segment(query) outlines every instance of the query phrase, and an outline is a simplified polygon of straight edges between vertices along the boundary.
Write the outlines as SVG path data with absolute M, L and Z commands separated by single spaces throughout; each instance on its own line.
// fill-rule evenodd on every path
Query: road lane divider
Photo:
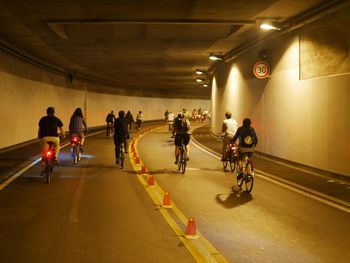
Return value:
M 193 217 L 186 217 L 181 210 L 177 207 L 175 203 L 170 200 L 170 196 L 168 192 L 164 191 L 148 170 L 144 173 L 140 172 L 145 165 L 140 158 L 137 148 L 138 141 L 144 136 L 155 129 L 165 128 L 162 125 L 161 127 L 157 127 L 140 132 L 134 137 L 133 137 L 129 146 L 129 151 L 133 152 L 129 156 L 131 164 L 139 180 L 166 221 L 176 234 L 197 262 L 203 263 L 206 262 L 228 263 L 228 260 L 195 228 L 195 222 Z

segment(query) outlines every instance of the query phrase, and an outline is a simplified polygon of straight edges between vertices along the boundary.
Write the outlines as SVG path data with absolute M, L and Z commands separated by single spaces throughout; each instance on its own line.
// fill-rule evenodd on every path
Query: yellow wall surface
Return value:
M 350 176 L 350 131 L 350 78 L 350 73 L 332 74 L 330 73 L 326 75 L 323 66 L 322 76 L 300 80 L 300 34 L 296 32 L 291 32 L 280 37 L 269 40 L 256 46 L 229 64 L 221 66 L 214 74 L 212 86 L 212 131 L 216 133 L 220 132 L 225 110 L 233 112 L 233 116 L 241 125 L 243 118 L 250 117 L 259 139 L 257 150 L 273 156 L 329 171 Z M 262 79 L 255 78 L 252 72 L 253 66 L 259 59 L 260 50 L 267 51 L 267 60 L 271 66 L 272 71 L 269 78 Z M 337 55 L 337 51 L 329 54 L 329 57 Z M 344 61 L 340 61 L 343 70 L 345 68 Z M 319 43 L 312 43 L 316 50 Z M 326 49 L 322 48 L 323 56 Z M 344 46 L 344 42 L 337 46 Z M 350 41 L 345 44 L 349 47 Z M 328 60 L 333 63 L 334 59 Z M 313 54 L 308 54 L 309 58 Z
M 48 106 L 54 106 L 56 110 L 56 116 L 63 121 L 65 130 L 67 130 L 70 117 L 76 108 L 80 106 L 83 110 L 86 104 L 86 111 L 87 123 L 89 127 L 104 125 L 106 116 L 113 109 L 116 116 L 119 110 L 129 111 L 130 109 L 136 120 L 136 115 L 140 109 L 143 113 L 143 119 L 148 120 L 163 119 L 166 108 L 176 113 L 185 108 L 189 111 L 200 108 L 207 109 L 210 107 L 210 100 L 177 99 L 115 95 L 93 92 L 89 91 L 85 92 L 87 83 L 78 83 L 72 88 L 70 83 L 63 77 L 48 72 L 22 62 L 0 53 L 0 92 L 1 96 L 0 103 L 0 121 L 1 125 L 0 134 L 0 149 L 30 140 L 36 138 L 38 129 L 38 123 L 40 118 L 46 115 L 46 110 Z

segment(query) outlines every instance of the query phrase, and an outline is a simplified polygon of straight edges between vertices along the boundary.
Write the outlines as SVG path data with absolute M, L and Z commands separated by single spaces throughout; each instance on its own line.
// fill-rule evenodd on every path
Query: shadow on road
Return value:
M 242 192 L 239 187 L 236 187 L 231 193 L 223 194 L 217 194 L 216 197 L 216 202 L 220 204 L 226 208 L 233 208 L 244 204 L 247 203 L 253 199 L 250 193 L 249 193 L 245 191 Z

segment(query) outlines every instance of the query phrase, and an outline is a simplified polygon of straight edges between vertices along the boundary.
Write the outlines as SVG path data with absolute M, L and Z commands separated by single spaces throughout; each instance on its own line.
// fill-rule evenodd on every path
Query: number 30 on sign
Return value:
M 262 79 L 268 77 L 270 73 L 270 67 L 268 63 L 264 61 L 259 61 L 254 65 L 253 72 L 256 77 L 260 79 Z

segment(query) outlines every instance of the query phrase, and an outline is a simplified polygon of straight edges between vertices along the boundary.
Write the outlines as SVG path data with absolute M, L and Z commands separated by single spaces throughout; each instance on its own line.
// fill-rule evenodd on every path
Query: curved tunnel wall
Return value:
M 164 119 L 164 113 L 166 109 L 176 112 L 181 111 L 184 106 L 189 111 L 195 108 L 210 108 L 210 100 L 192 99 L 175 99 L 152 97 L 145 97 L 114 95 L 100 93 L 88 91 L 88 84 L 76 81 L 70 82 L 64 77 L 46 71 L 26 63 L 0 52 L 0 119 L 1 125 L 0 148 L 4 148 L 36 138 L 38 129 L 38 122 L 40 118 L 46 114 L 46 108 L 51 105 L 56 108 L 56 115 L 63 121 L 65 130 L 67 130 L 70 117 L 75 109 L 80 106 L 83 110 L 86 104 L 86 112 L 87 122 L 89 127 L 104 125 L 106 115 L 112 110 L 117 114 L 119 110 L 130 110 L 133 114 L 135 119 L 138 111 L 142 110 L 144 120 Z
M 329 21 L 319 21 L 315 24 L 293 33 L 288 33 L 281 37 L 272 39 L 254 47 L 231 63 L 219 67 L 213 76 L 212 91 L 212 131 L 216 133 L 220 132 L 225 110 L 230 110 L 237 121 L 241 124 L 244 117 L 250 117 L 256 130 L 260 141 L 257 150 L 273 156 L 299 163 L 324 170 L 350 176 L 350 132 L 350 89 L 348 83 L 350 83 L 350 59 L 348 53 L 350 42 L 350 31 L 348 27 L 344 27 L 344 14 L 338 14 L 338 23 L 329 24 Z M 252 72 L 253 66 L 260 58 L 262 51 L 266 56 L 265 60 L 270 63 L 272 70 L 270 77 L 265 79 L 258 79 L 254 77 Z

